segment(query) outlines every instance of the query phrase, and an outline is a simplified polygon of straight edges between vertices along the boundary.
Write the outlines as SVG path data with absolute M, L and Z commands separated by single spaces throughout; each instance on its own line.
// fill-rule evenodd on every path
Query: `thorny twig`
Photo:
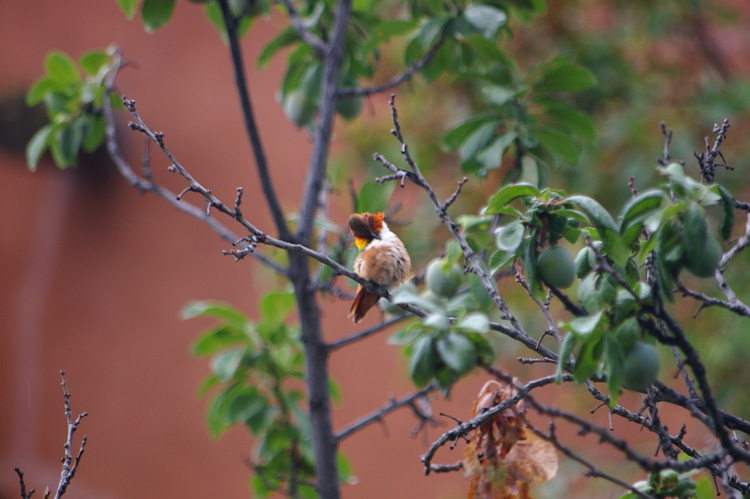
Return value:
M 59 483 L 56 489 L 54 498 L 58 499 L 64 495 L 69 485 L 76 473 L 86 446 L 87 440 L 87 435 L 83 437 L 77 454 L 73 455 L 73 438 L 82 419 L 86 417 L 88 413 L 84 411 L 74 420 L 72 414 L 72 410 L 70 404 L 70 393 L 68 389 L 64 371 L 60 371 L 62 380 L 61 385 L 63 390 L 64 400 L 64 412 L 67 424 L 67 437 L 64 446 L 64 454 L 62 460 L 62 469 Z M 30 499 L 35 490 L 31 489 L 27 492 L 23 474 L 17 466 L 15 470 L 19 478 L 20 494 L 23 499 Z M 47 499 L 51 493 L 49 488 L 47 488 L 43 497 Z

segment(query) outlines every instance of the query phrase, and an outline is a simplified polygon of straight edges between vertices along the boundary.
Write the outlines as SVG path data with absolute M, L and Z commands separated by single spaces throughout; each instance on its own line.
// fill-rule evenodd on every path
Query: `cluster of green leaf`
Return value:
M 398 304 L 407 303 L 418 306 L 428 313 L 427 317 L 416 319 L 388 339 L 391 344 L 405 345 L 404 352 L 409 358 L 409 373 L 417 386 L 425 386 L 434 379 L 446 393 L 457 379 L 481 364 L 490 364 L 495 360 L 496 353 L 489 334 L 489 319 L 487 313 L 493 304 L 475 274 L 465 274 L 460 264 L 461 252 L 456 243 L 450 243 L 445 257 L 432 260 L 427 266 L 424 289 L 420 292 L 413 283 L 407 283 L 394 293 L 393 304 L 383 303 L 385 311 L 391 313 L 403 312 Z
M 574 165 L 579 162 L 583 145 L 593 145 L 596 141 L 596 132 L 591 118 L 585 113 L 572 107 L 556 96 L 561 93 L 586 90 L 596 85 L 596 78 L 587 68 L 573 65 L 567 58 L 559 57 L 533 67 L 522 76 L 515 62 L 505 57 L 493 46 L 487 46 L 495 50 L 495 54 L 488 54 L 487 65 L 479 75 L 463 75 L 477 87 L 477 94 L 483 97 L 481 104 L 486 111 L 458 125 L 445 135 L 443 144 L 450 149 L 457 149 L 464 171 L 484 176 L 491 170 L 500 167 L 506 152 L 512 151 L 514 157 L 523 158 L 522 171 L 515 171 L 515 176 L 536 177 L 539 185 L 543 185 L 547 169 L 564 163 Z
M 182 313 L 183 319 L 206 317 L 216 319 L 218 323 L 205 332 L 192 346 L 192 353 L 197 356 L 212 356 L 211 365 L 212 374 L 202 383 L 198 393 L 205 395 L 214 389 L 207 415 L 208 428 L 216 438 L 233 425 L 243 425 L 258 439 L 253 464 L 256 471 L 251 483 L 257 497 L 266 497 L 269 493 L 284 488 L 284 477 L 295 477 L 302 485 L 315 477 L 315 467 L 312 452 L 309 419 L 303 407 L 306 398 L 298 385 L 304 377 L 304 360 L 299 337 L 299 326 L 288 326 L 288 319 L 295 306 L 295 298 L 292 292 L 272 292 L 265 295 L 260 302 L 260 320 L 256 322 L 250 320 L 240 312 L 226 304 L 214 302 L 194 302 L 187 305 Z M 298 497 L 313 498 L 317 496 L 312 486 L 300 486 L 297 491 Z M 350 468 L 344 456 L 339 456 L 342 480 L 348 480 Z M 331 388 L 333 395 L 339 392 L 333 384 Z
M 511 11 L 525 18 L 545 10 L 545 2 L 439 2 L 430 0 L 410 3 L 410 9 L 399 3 L 363 1 L 354 3 L 339 84 L 342 88 L 356 90 L 362 85 L 362 81 L 372 79 L 380 66 L 383 46 L 392 40 L 399 39 L 405 44 L 404 61 L 408 65 L 420 65 L 420 73 L 424 81 L 429 83 L 445 72 L 456 78 L 478 65 L 486 66 L 491 59 L 508 60 L 495 48 L 495 42 Z M 320 57 L 311 46 L 303 43 L 295 29 L 289 26 L 265 47 L 258 60 L 258 65 L 262 67 L 282 48 L 292 47 L 280 94 L 286 114 L 298 126 L 310 126 L 320 106 L 320 94 L 323 66 Z M 325 40 L 333 25 L 335 2 L 317 2 L 307 1 L 300 6 L 299 13 L 303 26 L 321 39 Z M 336 112 L 346 120 L 354 119 L 362 110 L 362 97 L 344 94 L 337 98 Z
M 105 79 L 113 67 L 113 58 L 110 52 L 95 51 L 83 55 L 79 61 L 83 76 L 75 62 L 65 53 L 58 51 L 48 53 L 45 63 L 46 75 L 35 82 L 27 93 L 27 103 L 30 107 L 44 102 L 50 122 L 38 131 L 32 138 L 27 146 L 26 153 L 28 167 L 33 171 L 44 153 L 49 150 L 56 164 L 62 169 L 76 164 L 80 149 L 91 153 L 103 143 L 105 136 L 105 125 L 101 110 L 103 99 L 108 98 L 105 86 Z M 123 107 L 117 98 L 112 98 L 113 105 Z
M 647 494 L 655 497 L 666 498 L 688 499 L 705 496 L 697 494 L 697 485 L 695 481 L 692 477 L 695 473 L 695 471 L 683 473 L 678 473 L 672 470 L 664 470 L 659 473 L 650 473 L 648 480 L 640 481 L 634 484 L 633 487 L 643 494 Z M 630 492 L 620 497 L 620 499 L 634 499 L 640 496 L 633 492 Z M 709 493 L 713 495 L 713 491 L 709 489 Z
M 502 188 L 490 198 L 483 215 L 506 215 L 511 219 L 495 231 L 497 249 L 489 258 L 488 267 L 494 273 L 518 260 L 522 261 L 528 286 L 534 295 L 541 298 L 545 287 L 568 287 L 578 278 L 577 299 L 589 315 L 564 324 L 569 331 L 561 347 L 560 358 L 566 361 L 577 346 L 573 373 L 577 382 L 582 382 L 596 374 L 608 373 L 608 386 L 615 404 L 620 387 L 642 390 L 651 385 L 658 375 L 659 357 L 652 346 L 641 343 L 655 341 L 646 332 L 652 326 L 650 312 L 655 299 L 674 301 L 673 291 L 680 271 L 685 269 L 696 277 L 708 277 L 715 273 L 723 250 L 709 229 L 705 207 L 720 206 L 722 217 L 719 232 L 724 240 L 730 236 L 733 223 L 733 199 L 725 188 L 717 184 L 702 184 L 685 175 L 681 165 L 673 163 L 659 170 L 668 180 L 661 188 L 646 191 L 635 196 L 623 207 L 617 220 L 594 199 L 584 196 L 566 196 L 562 191 L 538 188 L 530 184 L 511 184 Z M 559 240 L 576 243 L 585 231 L 591 242 L 582 248 L 574 260 L 567 249 L 557 246 Z M 656 279 L 647 280 L 646 268 L 654 268 Z M 558 376 L 562 375 L 566 362 L 559 362 Z

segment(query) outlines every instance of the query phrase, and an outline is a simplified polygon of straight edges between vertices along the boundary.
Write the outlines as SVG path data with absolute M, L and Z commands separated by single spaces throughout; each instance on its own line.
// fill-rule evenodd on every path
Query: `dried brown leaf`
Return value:
M 505 461 L 512 476 L 523 483 L 540 483 L 552 479 L 556 474 L 558 467 L 558 458 L 554 445 L 533 433 L 525 431 L 525 438 L 516 442 L 505 457 Z

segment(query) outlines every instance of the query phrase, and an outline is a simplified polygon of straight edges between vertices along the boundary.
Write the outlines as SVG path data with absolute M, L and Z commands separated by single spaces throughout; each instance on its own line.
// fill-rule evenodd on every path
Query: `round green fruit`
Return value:
M 636 391 L 643 392 L 657 380 L 661 364 L 661 360 L 659 354 L 658 349 L 653 345 L 642 342 L 637 342 L 627 354 L 624 361 L 624 372 L 622 386 L 625 388 Z
M 448 298 L 453 297 L 462 283 L 463 273 L 460 267 L 456 264 L 451 265 L 447 272 L 444 268 L 447 264 L 446 259 L 436 259 L 431 262 L 427 268 L 425 275 L 426 284 L 435 295 Z
M 336 103 L 336 112 L 348 121 L 352 120 L 358 116 L 362 110 L 363 102 L 362 97 L 350 96 L 346 96 L 338 99 Z
M 640 326 L 636 318 L 629 318 L 624 321 L 617 329 L 615 334 L 619 342 L 626 351 L 632 349 L 641 338 L 642 334 Z
M 296 90 L 287 95 L 284 101 L 284 110 L 289 119 L 299 127 L 309 124 L 316 112 L 316 105 L 300 90 Z
M 537 270 L 541 279 L 551 287 L 562 288 L 570 287 L 574 282 L 576 275 L 576 264 L 570 252 L 565 248 L 558 246 L 551 246 L 542 252 L 539 256 L 537 262 Z

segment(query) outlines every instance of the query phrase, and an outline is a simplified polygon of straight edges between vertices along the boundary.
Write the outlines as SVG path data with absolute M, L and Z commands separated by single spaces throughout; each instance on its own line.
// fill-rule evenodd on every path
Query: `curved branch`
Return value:
M 422 58 L 411 64 L 408 69 L 384 84 L 360 88 L 343 88 L 338 90 L 337 97 L 356 96 L 367 96 L 389 90 L 412 78 L 415 74 L 429 63 L 445 41 L 445 38 L 441 35 L 434 43 Z
M 274 2 L 283 5 L 287 10 L 290 20 L 292 26 L 300 38 L 314 49 L 318 56 L 323 57 L 328 52 L 329 48 L 323 41 L 306 28 L 299 17 L 297 12 L 293 4 L 290 0 L 274 0 Z

